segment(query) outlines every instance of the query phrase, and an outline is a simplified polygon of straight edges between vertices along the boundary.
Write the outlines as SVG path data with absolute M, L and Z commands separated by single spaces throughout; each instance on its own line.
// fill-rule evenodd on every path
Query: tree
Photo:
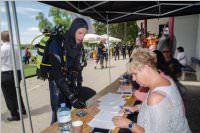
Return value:
M 69 27 L 71 23 L 71 16 L 70 16 L 68 11 L 60 9 L 55 7 L 51 7 L 49 11 L 48 16 L 53 18 L 53 20 L 52 18 L 53 22 L 51 22 L 46 18 L 45 18 L 43 13 L 41 12 L 40 11 L 36 17 L 35 16 L 36 20 L 40 21 L 39 22 L 38 25 L 39 29 L 41 32 L 44 31 L 45 28 L 49 28 L 51 29 L 57 25 L 65 26 L 64 27 L 64 31 L 66 31 Z
M 34 18 L 39 21 L 39 22 L 38 26 L 40 31 L 43 32 L 46 27 L 47 29 L 47 27 L 52 29 L 53 28 L 53 24 L 46 18 L 45 18 L 43 13 L 41 12 L 39 12 L 37 16 Z
M 135 40 L 136 36 L 137 38 L 138 29 L 137 25 L 135 21 L 128 21 L 130 22 L 125 22 L 113 24 L 109 24 L 109 32 L 110 36 L 116 37 L 121 39 L 125 42 L 128 41 L 132 40 L 131 41 Z M 105 34 L 107 33 L 106 24 L 96 21 L 94 21 L 93 25 L 95 29 L 96 34 L 103 35 L 101 34 Z
M 101 35 L 106 33 L 107 29 L 106 28 L 106 24 L 95 20 L 94 21 L 93 25 L 96 33 L 96 34 Z
M 131 40 L 131 41 L 135 40 L 136 36 L 137 38 L 138 31 L 138 27 L 136 23 L 136 21 L 131 21 L 127 22 L 127 36 L 125 40 L 127 41 Z
M 49 12 L 49 16 L 52 17 L 53 17 L 53 21 L 54 25 L 60 25 L 64 26 L 65 31 L 70 27 L 71 23 L 71 15 L 69 15 L 69 12 L 65 10 L 54 7 L 50 8 Z

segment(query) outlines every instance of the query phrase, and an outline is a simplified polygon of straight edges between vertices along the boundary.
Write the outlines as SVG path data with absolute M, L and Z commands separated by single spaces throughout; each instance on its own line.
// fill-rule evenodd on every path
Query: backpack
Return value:
M 51 66 L 52 65 L 48 64 L 48 55 L 49 45 L 51 41 L 52 40 L 50 36 L 44 36 L 37 45 L 36 47 L 37 47 L 36 65 L 37 66 L 36 73 L 38 79 L 40 79 L 44 80 L 48 78 L 48 72 Z

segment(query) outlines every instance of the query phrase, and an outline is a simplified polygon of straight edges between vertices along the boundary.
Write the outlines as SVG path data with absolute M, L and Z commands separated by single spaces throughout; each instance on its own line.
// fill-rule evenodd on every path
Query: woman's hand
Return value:
M 130 114 L 139 110 L 140 109 L 136 106 L 125 106 L 124 108 L 123 106 L 121 112 L 123 112 L 127 114 Z
M 124 117 L 120 116 L 114 116 L 112 119 L 113 122 L 116 127 L 123 128 L 128 128 L 128 124 L 131 123 L 131 120 L 128 119 Z

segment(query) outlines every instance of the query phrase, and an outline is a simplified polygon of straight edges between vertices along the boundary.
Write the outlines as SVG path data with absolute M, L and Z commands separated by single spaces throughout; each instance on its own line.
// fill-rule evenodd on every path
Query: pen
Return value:
M 135 112 L 133 112 L 129 109 L 125 109 L 125 113 L 126 112 L 133 114 Z M 120 108 L 123 109 L 123 106 L 120 105 Z

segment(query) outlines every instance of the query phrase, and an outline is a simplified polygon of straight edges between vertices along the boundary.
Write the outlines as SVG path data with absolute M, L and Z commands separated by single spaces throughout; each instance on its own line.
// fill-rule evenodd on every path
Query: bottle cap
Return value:
M 66 107 L 66 104 L 65 103 L 61 103 L 60 106 L 62 107 Z

